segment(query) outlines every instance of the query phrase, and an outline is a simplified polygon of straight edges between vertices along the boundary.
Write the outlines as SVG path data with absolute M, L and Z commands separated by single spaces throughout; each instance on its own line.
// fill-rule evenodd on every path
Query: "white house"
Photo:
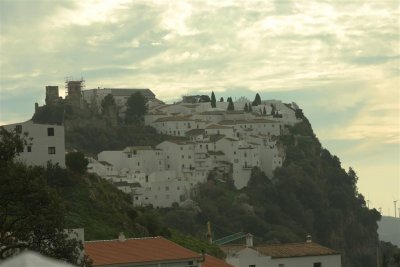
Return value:
M 163 153 L 159 149 L 155 149 L 149 146 L 131 146 L 133 147 L 128 147 L 121 151 L 103 151 L 98 154 L 99 161 L 105 161 L 113 165 L 116 170 L 120 170 L 125 168 L 130 170 L 132 173 L 136 171 L 147 173 L 150 173 L 163 170 L 165 169 L 165 165 Z
M 176 178 L 169 180 L 163 180 L 155 181 L 151 182 L 148 186 L 142 187 L 137 187 L 133 189 L 133 206 L 145 206 L 150 204 L 154 207 L 171 207 L 175 203 L 179 205 L 186 200 L 190 198 L 190 194 L 191 188 L 190 182 L 184 179 L 177 179 Z
M 341 257 L 340 253 L 332 249 L 325 247 L 313 242 L 307 242 L 303 243 L 293 243 L 287 244 L 265 245 L 250 246 L 240 245 L 225 245 L 220 247 L 227 254 L 226 261 L 236 267 L 246 267 L 250 266 L 259 267 L 341 267 Z
M 8 131 L 13 131 L 22 136 L 25 136 L 27 143 L 24 147 L 23 151 L 20 152 L 18 159 L 28 165 L 37 165 L 46 166 L 48 161 L 61 167 L 65 167 L 65 140 L 64 127 L 63 125 L 43 124 L 37 124 L 30 120 L 25 122 L 6 125 L 1 126 Z
M 98 161 L 95 159 L 91 157 L 87 157 L 88 161 L 87 171 L 91 173 L 95 173 L 101 177 L 108 179 L 115 177 L 118 175 L 118 171 L 114 169 L 113 165 L 105 161 Z

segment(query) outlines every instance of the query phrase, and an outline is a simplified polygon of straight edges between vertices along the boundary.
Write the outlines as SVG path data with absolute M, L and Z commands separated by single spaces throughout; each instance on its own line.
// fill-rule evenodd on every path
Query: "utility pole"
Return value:
M 397 218 L 397 204 L 398 200 L 393 201 L 394 203 L 394 210 L 395 216 L 393 217 Z

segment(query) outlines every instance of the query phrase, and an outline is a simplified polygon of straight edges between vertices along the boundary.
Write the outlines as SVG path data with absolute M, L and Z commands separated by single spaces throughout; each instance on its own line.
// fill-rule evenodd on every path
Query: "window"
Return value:
M 248 266 L 250 267 L 256 267 L 256 265 L 254 264 L 250 265 Z
M 127 157 L 130 158 L 132 157 L 132 154 L 128 153 Z
M 169 186 L 166 186 L 165 189 L 167 192 L 169 190 Z
M 56 148 L 54 147 L 48 147 L 48 154 L 56 154 Z
M 52 128 L 47 128 L 47 135 L 50 136 L 54 136 L 54 128 L 50 127 Z
M 316 264 L 315 262 L 313 266 L 316 267 L 321 267 L 322 265 L 322 263 L 320 262 L 316 262 Z
M 184 155 L 181 155 L 181 158 L 184 159 Z
M 285 267 L 285 265 L 283 264 L 279 264 L 279 267 Z
M 183 147 L 181 145 L 180 150 L 183 150 Z
M 15 128 L 16 133 L 22 133 L 22 125 L 16 125 Z
M 31 146 L 27 146 L 27 152 L 31 152 L 32 151 Z
M 137 165 L 140 166 L 140 162 L 138 162 Z
M 136 200 L 140 199 L 136 196 L 135 199 Z

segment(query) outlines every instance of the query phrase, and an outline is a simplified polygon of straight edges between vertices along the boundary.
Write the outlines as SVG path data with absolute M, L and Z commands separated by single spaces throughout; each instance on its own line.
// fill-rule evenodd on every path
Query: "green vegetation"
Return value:
M 86 172 L 88 163 L 89 163 L 85 156 L 82 152 L 71 152 L 66 155 L 66 159 L 65 160 L 67 168 L 68 168 L 72 171 L 77 173 L 82 174 Z
M 257 92 L 254 100 L 252 103 L 252 106 L 257 106 L 261 104 L 261 98 L 259 94 Z
M 74 239 L 69 239 L 67 233 L 63 230 L 66 228 L 65 211 L 65 207 L 63 201 L 52 188 L 47 185 L 45 171 L 44 167 L 28 167 L 23 164 L 18 162 L 14 162 L 14 158 L 19 154 L 16 152 L 24 143 L 22 139 L 17 135 L 0 128 L 0 154 L 2 157 L 0 163 L 0 227 L 1 231 L 0 238 L 0 259 L 4 259 L 13 255 L 21 250 L 29 249 L 51 257 L 62 259 L 74 264 L 79 264 L 80 251 L 83 249 L 82 243 Z
M 230 97 L 229 96 L 227 100 L 228 104 L 227 110 L 229 111 L 233 111 L 235 108 L 234 109 L 234 104 L 232 98 Z
M 77 125 L 72 128 L 66 128 L 66 149 L 75 149 L 84 153 L 93 155 L 105 150 L 123 150 L 126 146 L 147 145 L 154 146 L 164 141 L 166 137 L 157 133 L 154 128 L 145 126 L 135 125 L 119 125 L 112 127 L 108 127 L 105 125 L 96 122 L 86 124 Z
M 130 96 L 126 103 L 127 109 L 125 115 L 125 121 L 128 125 L 133 123 L 138 124 L 142 124 L 144 120 L 144 115 L 146 114 L 147 110 L 146 102 L 147 102 L 145 98 L 140 92 L 136 92 L 136 93 Z
M 216 108 L 216 98 L 214 93 L 212 90 L 211 99 L 211 106 L 212 108 Z
M 176 209 L 166 210 L 162 213 L 166 225 L 191 234 L 199 238 L 204 236 L 206 222 L 210 220 L 214 230 L 214 238 L 220 238 L 239 231 L 250 232 L 255 235 L 255 242 L 270 243 L 304 242 L 307 234 L 311 234 L 314 241 L 340 251 L 343 259 L 343 266 L 375 266 L 378 241 L 376 221 L 380 219 L 380 215 L 375 209 L 369 210 L 366 206 L 364 198 L 356 189 L 357 176 L 351 168 L 348 172 L 342 169 L 339 159 L 323 149 L 315 136 L 306 118 L 303 122 L 289 129 L 290 134 L 280 137 L 280 143 L 285 147 L 286 155 L 284 166 L 276 170 L 274 177 L 269 178 L 257 168 L 253 169 L 251 178 L 247 187 L 237 191 L 230 183 L 222 182 L 211 175 L 208 182 L 200 186 L 196 199 L 199 207 L 191 209 Z

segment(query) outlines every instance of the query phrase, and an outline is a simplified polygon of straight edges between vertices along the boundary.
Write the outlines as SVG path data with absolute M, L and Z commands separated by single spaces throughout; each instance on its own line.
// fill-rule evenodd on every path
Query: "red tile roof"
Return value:
M 201 260 L 201 255 L 178 245 L 177 244 L 162 237 L 149 237 L 147 238 L 137 238 L 127 239 L 124 241 L 115 240 L 95 241 L 88 241 L 84 243 L 85 252 L 93 261 L 95 266 L 99 266 L 115 264 L 141 263 L 156 262 L 164 262 Z
M 329 248 L 323 246 L 313 242 L 308 243 L 306 242 L 304 243 L 296 243 L 282 244 L 262 245 L 258 245 L 251 248 L 259 252 L 264 255 L 269 256 L 273 258 L 286 258 L 295 257 L 314 256 L 331 255 L 335 255 L 340 254 L 339 252 Z M 219 247 L 227 254 L 237 253 L 247 247 L 244 245 L 224 245 Z
M 233 265 L 231 265 L 222 260 L 215 257 L 209 255 L 205 255 L 205 262 L 204 262 L 200 265 L 203 267 L 233 267 Z
M 273 258 L 282 258 L 295 257 L 312 256 L 331 255 L 335 255 L 340 253 L 336 251 L 313 242 L 306 242 L 304 243 L 278 244 L 274 245 L 260 245 L 256 247 L 256 250 L 265 255 L 270 256 Z

